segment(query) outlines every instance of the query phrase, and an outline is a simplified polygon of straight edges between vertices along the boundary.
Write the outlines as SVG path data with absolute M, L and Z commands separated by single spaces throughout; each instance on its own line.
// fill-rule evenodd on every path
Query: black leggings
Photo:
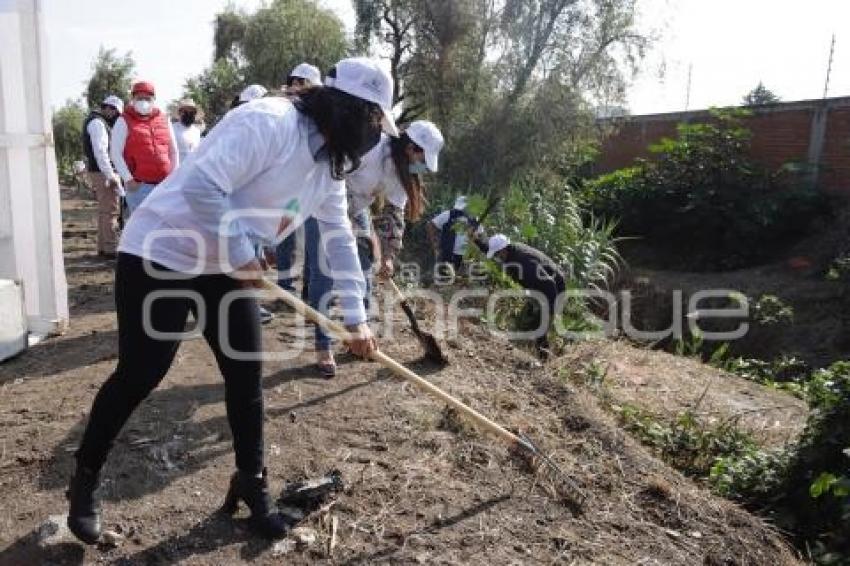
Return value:
M 135 255 L 120 253 L 117 261 L 115 289 L 119 339 L 118 363 L 114 372 L 99 390 L 92 407 L 89 420 L 77 457 L 79 463 L 95 471 L 102 467 L 114 440 L 134 410 L 163 379 L 171 365 L 180 339 L 150 336 L 145 327 L 145 298 L 157 291 L 175 292 L 183 296 L 158 298 L 147 305 L 150 328 L 162 333 L 178 333 L 183 331 L 190 311 L 199 319 L 206 318 L 202 333 L 214 354 L 225 381 L 225 401 L 228 419 L 232 432 L 237 468 L 244 473 L 259 474 L 263 467 L 263 404 L 260 361 L 235 359 L 224 352 L 228 344 L 237 353 L 258 353 L 261 349 L 261 333 L 256 300 L 249 296 L 234 299 L 222 315 L 219 308 L 229 292 L 241 290 L 239 282 L 224 274 L 194 276 L 182 280 L 165 279 L 146 273 L 144 261 Z M 171 276 L 176 274 L 156 264 L 149 264 Z M 187 297 L 188 293 L 195 294 L 197 301 Z M 206 313 L 197 313 L 200 306 Z

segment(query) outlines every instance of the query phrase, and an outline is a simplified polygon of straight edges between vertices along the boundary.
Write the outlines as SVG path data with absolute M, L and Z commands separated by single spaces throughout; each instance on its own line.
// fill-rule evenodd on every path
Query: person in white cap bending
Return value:
M 84 121 L 81 139 L 86 162 L 87 179 L 95 194 L 98 206 L 97 225 L 97 251 L 99 256 L 111 259 L 115 258 L 118 239 L 118 230 L 120 211 L 121 178 L 116 172 L 109 155 L 111 129 L 123 111 L 123 101 L 115 95 L 105 97 L 99 109 L 91 111 Z
M 393 84 L 389 74 L 375 61 L 357 58 L 339 61 L 335 86 L 310 89 L 293 102 L 281 97 L 264 98 L 236 109 L 213 128 L 194 155 L 143 202 L 130 219 L 120 240 L 115 282 L 118 325 L 118 360 L 116 368 L 97 393 L 76 455 L 77 465 L 67 493 L 70 501 L 68 524 L 73 535 L 91 545 L 101 536 L 101 511 L 96 494 L 100 471 L 119 432 L 135 410 L 165 376 L 174 359 L 188 315 L 192 311 L 224 377 L 226 411 L 232 435 L 236 468 L 228 488 L 221 483 L 204 488 L 228 490 L 222 510 L 231 515 L 243 501 L 251 511 L 248 527 L 263 538 L 279 538 L 287 532 L 287 520 L 272 508 L 264 459 L 261 332 L 254 289 L 262 286 L 263 273 L 254 252 L 254 239 L 271 244 L 288 235 L 309 216 L 318 220 L 326 253 L 341 295 L 344 320 L 352 338 L 347 343 L 353 354 L 367 358 L 378 348 L 363 307 L 365 288 L 347 210 L 344 175 L 357 166 L 379 137 L 382 126 L 391 135 L 399 135 L 390 112 Z
M 466 212 L 467 198 L 462 195 L 456 198 L 453 208 L 442 212 L 433 217 L 427 226 L 428 237 L 434 249 L 439 263 L 445 265 L 449 265 L 457 272 L 462 265 L 467 243 L 467 232 L 476 227 L 476 221 Z M 478 234 L 482 228 L 478 227 L 474 233 Z
M 490 237 L 485 243 L 482 238 L 476 238 L 476 243 L 489 259 L 494 259 L 501 264 L 503 272 L 525 289 L 541 292 L 545 299 L 545 305 L 534 298 L 530 298 L 520 318 L 525 330 L 532 331 L 541 329 L 543 318 L 543 312 L 548 312 L 548 324 L 536 342 L 539 354 L 546 359 L 549 354 L 548 330 L 554 322 L 558 297 L 566 289 L 566 277 L 559 265 L 542 251 L 522 243 L 512 243 L 508 237 L 503 234 L 497 234 Z
M 371 291 L 373 266 L 378 265 L 378 276 L 391 277 L 394 271 L 394 262 L 401 248 L 406 219 L 412 221 L 420 220 L 425 204 L 425 188 L 423 178 L 425 173 L 438 171 L 439 155 L 445 143 L 441 132 L 432 122 L 421 120 L 411 123 L 397 138 L 383 134 L 373 149 L 365 155 L 359 167 L 346 175 L 349 213 L 357 240 L 360 263 L 366 283 L 367 298 Z M 306 234 L 305 263 L 308 280 L 308 298 L 312 306 L 327 311 L 327 298 L 334 284 L 321 267 L 326 260 L 318 249 L 315 225 L 310 220 L 305 225 Z M 325 378 L 335 376 L 336 367 L 330 338 L 318 328 L 316 334 L 317 366 Z M 370 207 L 379 197 L 385 202 L 381 212 L 375 219 L 373 232 Z M 368 300 L 365 306 L 369 310 Z

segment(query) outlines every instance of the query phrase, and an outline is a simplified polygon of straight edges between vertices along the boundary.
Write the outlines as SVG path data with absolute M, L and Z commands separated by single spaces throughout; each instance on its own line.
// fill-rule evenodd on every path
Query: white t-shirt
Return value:
M 465 231 L 460 231 L 456 233 L 453 253 L 456 255 L 464 255 L 467 244 L 467 237 Z M 434 226 L 441 230 L 449 222 L 451 210 L 446 210 L 434 217 L 431 221 Z M 461 222 L 466 222 L 465 217 L 461 217 L 456 221 Z M 475 234 L 482 233 L 482 228 L 479 226 Z
M 379 195 L 383 194 L 389 203 L 403 210 L 407 202 L 407 194 L 401 182 L 391 155 L 390 136 L 382 134 L 379 142 L 366 155 L 361 158 L 361 164 L 359 168 L 346 176 L 346 186 L 348 193 L 350 214 L 354 215 L 369 207 Z
M 195 124 L 187 126 L 180 122 L 176 122 L 172 125 L 180 161 L 182 164 L 188 156 L 196 150 L 201 141 L 201 130 L 199 126 Z
M 254 242 L 273 245 L 292 233 L 307 218 L 314 215 L 318 219 L 329 263 L 340 294 L 346 322 L 352 324 L 366 321 L 362 303 L 365 287 L 348 216 L 344 182 L 332 179 L 328 160 L 316 151 L 323 141 L 313 121 L 296 110 L 288 100 L 281 98 L 262 98 L 235 109 L 211 131 L 190 159 L 154 189 L 132 216 L 122 235 L 119 251 L 133 254 L 161 264 L 172 270 L 185 273 L 228 273 L 254 258 Z

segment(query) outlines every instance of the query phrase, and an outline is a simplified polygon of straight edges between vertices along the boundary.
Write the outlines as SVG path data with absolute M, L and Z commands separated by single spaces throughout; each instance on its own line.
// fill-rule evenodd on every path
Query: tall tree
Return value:
M 122 56 L 117 55 L 116 50 L 101 47 L 95 60 L 92 65 L 92 75 L 87 83 L 86 98 L 89 108 L 95 108 L 99 107 L 104 98 L 109 95 L 115 95 L 126 100 L 131 87 L 131 80 L 135 67 L 135 63 L 130 52 L 128 52 Z
M 753 106 L 769 104 L 773 104 L 779 102 L 781 98 L 765 87 L 763 83 L 760 81 L 757 86 L 744 96 L 742 103 L 745 106 Z
M 247 84 L 258 83 L 272 90 L 282 85 L 289 72 L 300 62 L 310 62 L 325 71 L 348 53 L 349 48 L 342 21 L 330 11 L 320 8 L 314 0 L 274 0 L 253 13 L 237 10 L 231 4 L 216 16 L 214 34 L 214 63 L 199 74 L 188 79 L 185 85 L 185 94 L 192 97 L 204 109 L 208 125 L 212 126 L 226 113 L 234 96 Z
M 204 112 L 207 127 L 213 127 L 229 109 L 234 96 L 238 94 L 244 84 L 244 79 L 240 70 L 236 64 L 228 59 L 221 58 L 198 75 L 187 80 L 184 87 L 184 94 L 193 99 Z
M 296 64 L 306 61 L 318 66 L 323 72 L 347 54 L 348 46 L 342 21 L 333 12 L 321 8 L 312 0 L 276 0 L 267 6 L 247 17 L 244 35 L 238 45 L 245 62 L 245 78 L 250 83 L 259 83 L 271 87 L 279 87 Z
M 228 6 L 225 11 L 216 15 L 214 26 L 214 60 L 225 59 L 236 62 L 240 59 L 239 46 L 245 35 L 247 16 L 244 11 L 238 11 L 232 6 Z
M 515 177 L 537 167 L 551 167 L 558 162 L 557 153 L 565 151 L 562 142 L 572 137 L 563 128 L 578 128 L 585 136 L 589 105 L 600 102 L 613 105 L 623 100 L 628 76 L 636 69 L 651 39 L 636 26 L 636 0 L 369 0 L 354 0 L 358 21 L 357 33 L 359 45 L 377 46 L 376 53 L 389 53 L 391 64 L 398 72 L 404 117 L 427 116 L 439 123 L 447 136 L 445 179 L 464 185 L 498 184 L 502 189 Z M 468 158 L 472 146 L 479 158 Z

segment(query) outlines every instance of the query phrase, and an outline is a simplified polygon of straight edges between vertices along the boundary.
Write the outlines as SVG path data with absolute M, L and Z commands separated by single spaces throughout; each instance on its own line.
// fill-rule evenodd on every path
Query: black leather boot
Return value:
M 69 529 L 78 539 L 87 544 L 95 544 L 101 536 L 101 513 L 99 501 L 95 495 L 95 491 L 99 486 L 99 480 L 98 473 L 79 464 L 66 494 L 70 503 L 70 507 L 67 522 Z
M 267 470 L 263 468 L 262 477 L 250 476 L 237 471 L 232 477 L 229 489 L 224 503 L 221 509 L 224 513 L 231 515 L 235 514 L 241 499 L 251 511 L 249 524 L 254 532 L 264 538 L 271 539 L 280 538 L 286 534 L 288 527 L 286 520 L 280 513 L 272 509 L 271 500 L 268 490 Z

